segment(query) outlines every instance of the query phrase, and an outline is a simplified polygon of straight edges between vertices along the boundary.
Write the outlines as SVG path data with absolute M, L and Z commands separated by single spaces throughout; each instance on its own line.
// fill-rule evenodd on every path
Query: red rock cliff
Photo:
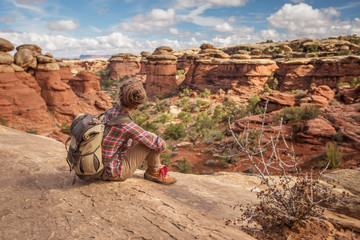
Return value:
M 126 76 L 130 77 L 135 75 L 140 71 L 141 63 L 140 65 L 141 56 L 133 54 L 125 53 L 119 53 L 121 54 L 116 54 L 114 55 L 109 59 L 110 77 L 113 80 L 117 80 L 125 76 Z
M 148 95 L 161 95 L 169 91 L 173 88 L 177 88 L 176 79 L 176 65 L 177 59 L 175 55 L 174 57 L 173 50 L 169 47 L 162 46 L 156 49 L 153 54 L 147 57 L 148 62 L 146 68 L 147 78 L 145 84 L 145 88 Z

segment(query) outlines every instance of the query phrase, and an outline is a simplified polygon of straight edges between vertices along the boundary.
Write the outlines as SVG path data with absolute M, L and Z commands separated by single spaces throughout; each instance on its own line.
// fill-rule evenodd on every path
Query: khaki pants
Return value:
M 157 171 L 161 166 L 160 156 L 161 152 L 153 150 L 144 145 L 140 143 L 138 143 L 129 149 L 123 161 L 123 165 L 122 172 L 119 177 L 109 177 L 104 174 L 101 176 L 102 180 L 123 181 L 132 176 L 136 169 L 141 166 L 145 158 L 149 170 Z

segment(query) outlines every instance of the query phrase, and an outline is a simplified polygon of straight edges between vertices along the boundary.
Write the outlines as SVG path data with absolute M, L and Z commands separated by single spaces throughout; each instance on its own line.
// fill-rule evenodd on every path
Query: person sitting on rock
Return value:
M 146 93 L 142 83 L 138 81 L 130 79 L 122 83 L 119 89 L 119 99 L 120 105 L 110 109 L 104 114 L 103 122 L 110 121 L 113 117 L 127 116 L 130 121 L 113 126 L 109 126 L 103 138 L 102 147 L 102 155 L 104 167 L 104 171 L 101 177 L 102 180 L 119 181 L 123 181 L 132 176 L 136 169 L 142 165 L 145 158 L 148 167 L 144 174 L 145 179 L 159 183 L 169 185 L 176 182 L 176 178 L 172 177 L 168 174 L 169 168 L 161 165 L 160 154 L 167 148 L 164 140 L 152 133 L 145 130 L 132 121 L 130 114 L 140 105 L 144 103 L 146 98 Z M 132 144 L 134 139 L 138 143 Z

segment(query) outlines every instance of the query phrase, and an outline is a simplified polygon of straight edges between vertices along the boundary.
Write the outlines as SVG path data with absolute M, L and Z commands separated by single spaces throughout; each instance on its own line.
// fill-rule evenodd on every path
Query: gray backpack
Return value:
M 94 116 L 87 114 L 79 114 L 72 123 L 70 129 L 70 135 L 65 143 L 65 147 L 68 153 L 66 159 L 71 171 L 74 169 L 76 175 L 75 175 L 73 183 L 74 184 L 76 180 L 76 176 L 85 181 L 93 180 L 99 178 L 103 172 L 104 168 L 102 161 L 102 144 L 103 136 L 107 134 L 111 126 L 119 125 L 127 122 L 131 122 L 131 120 L 128 116 L 122 115 L 113 118 L 106 123 L 102 123 L 99 119 L 104 113 Z M 69 140 L 71 145 L 68 146 Z

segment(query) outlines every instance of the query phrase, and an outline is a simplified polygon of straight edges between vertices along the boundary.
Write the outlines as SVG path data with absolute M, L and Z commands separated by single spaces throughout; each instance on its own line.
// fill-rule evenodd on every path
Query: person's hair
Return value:
M 146 98 L 146 93 L 142 82 L 132 79 L 130 79 L 125 81 L 120 85 L 119 90 L 119 98 L 120 106 L 125 107 L 136 110 L 138 106 L 145 102 Z

